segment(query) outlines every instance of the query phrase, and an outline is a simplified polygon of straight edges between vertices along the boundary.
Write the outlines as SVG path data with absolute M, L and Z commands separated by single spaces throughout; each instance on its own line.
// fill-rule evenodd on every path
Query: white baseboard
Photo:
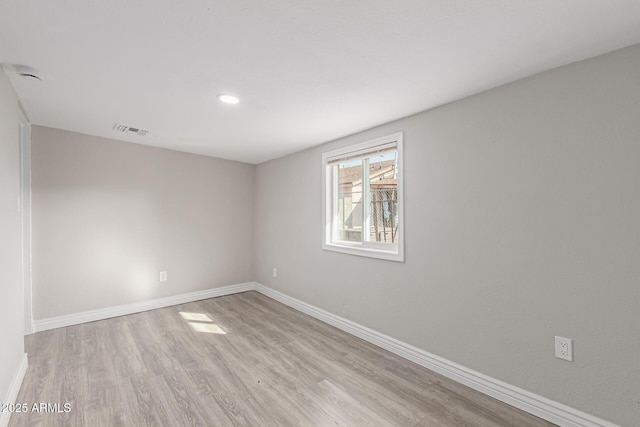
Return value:
M 15 403 L 25 375 L 27 370 L 28 364 L 28 360 L 26 352 L 22 358 L 19 364 L 16 372 L 11 383 L 5 399 L 0 403 Z M 0 412 L 0 427 L 7 427 L 9 423 L 12 413 L 10 412 Z
M 256 282 L 255 290 L 266 296 L 342 330 L 451 379 L 517 408 L 563 427 L 619 427 L 614 424 L 591 415 L 493 378 L 418 348 L 316 307 L 291 297 Z
M 33 321 L 33 332 L 38 332 L 63 327 L 111 318 L 185 303 L 205 299 L 254 290 L 256 286 L 254 282 L 244 283 L 177 295 L 168 297 L 100 309 L 93 310 L 50 318 L 42 319 Z

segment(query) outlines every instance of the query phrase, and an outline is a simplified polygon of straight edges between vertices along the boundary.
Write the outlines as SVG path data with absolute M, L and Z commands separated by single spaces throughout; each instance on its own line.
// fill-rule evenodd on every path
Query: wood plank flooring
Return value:
M 463 386 L 255 292 L 247 292 L 95 322 L 42 332 L 26 337 L 29 367 L 17 400 L 31 408 L 34 403 L 58 403 L 62 412 L 40 412 L 14 413 L 9 426 L 347 426 L 550 426 L 554 425 Z M 64 413 L 64 403 L 71 403 L 71 412 Z

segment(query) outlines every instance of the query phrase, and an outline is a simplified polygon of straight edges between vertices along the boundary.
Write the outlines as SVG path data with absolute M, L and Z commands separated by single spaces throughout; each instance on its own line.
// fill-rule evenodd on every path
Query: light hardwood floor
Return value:
M 26 338 L 29 367 L 17 400 L 30 406 L 35 402 L 71 404 L 70 413 L 14 413 L 9 426 L 191 426 L 458 426 L 549 426 L 554 425 L 488 397 L 254 292 L 247 292 L 132 315 L 37 333 Z

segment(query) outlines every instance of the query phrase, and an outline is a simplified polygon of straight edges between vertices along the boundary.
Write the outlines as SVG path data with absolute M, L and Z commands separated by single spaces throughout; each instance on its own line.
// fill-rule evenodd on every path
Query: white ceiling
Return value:
M 397 119 L 551 68 L 640 42 L 640 0 L 627 0 L 249 0 L 0 0 L 0 58 L 31 120 L 35 124 L 252 163 L 258 163 Z M 7 64 L 22 64 L 36 68 L 46 75 L 41 83 L 18 77 Z M 114 122 L 150 130 L 146 137 L 121 135 L 111 130 Z M 242 101 L 236 105 L 220 104 L 215 95 L 223 92 L 237 95 Z

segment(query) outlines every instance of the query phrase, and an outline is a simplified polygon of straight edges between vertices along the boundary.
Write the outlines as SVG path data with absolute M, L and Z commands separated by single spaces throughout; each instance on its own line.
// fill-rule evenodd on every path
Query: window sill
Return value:
M 404 262 L 404 255 L 400 249 L 396 250 L 387 250 L 372 248 L 352 246 L 353 245 L 343 245 L 335 243 L 323 243 L 323 250 L 343 253 L 352 255 L 379 259 L 398 262 Z

